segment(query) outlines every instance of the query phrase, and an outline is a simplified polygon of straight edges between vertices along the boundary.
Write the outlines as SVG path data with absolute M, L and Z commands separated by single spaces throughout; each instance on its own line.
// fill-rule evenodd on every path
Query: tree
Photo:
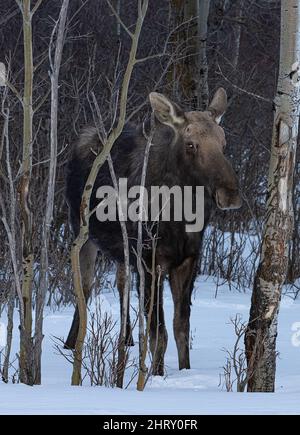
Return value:
M 123 28 L 130 37 L 131 41 L 131 46 L 129 56 L 120 91 L 120 100 L 118 120 L 115 127 L 111 131 L 107 138 L 103 142 L 103 148 L 94 160 L 90 173 L 85 184 L 84 191 L 81 200 L 81 205 L 80 228 L 79 233 L 72 246 L 71 255 L 74 289 L 77 301 L 79 314 L 79 327 L 78 334 L 75 346 L 74 361 L 72 377 L 72 385 L 80 385 L 81 381 L 82 353 L 87 325 L 87 309 L 85 297 L 82 284 L 79 255 L 82 248 L 88 239 L 89 229 L 89 221 L 91 214 L 95 211 L 90 211 L 90 200 L 94 184 L 99 170 L 106 160 L 115 142 L 122 132 L 126 121 L 128 93 L 132 73 L 138 58 L 136 58 L 139 40 L 144 20 L 148 7 L 148 0 L 138 0 L 138 14 L 136 22 L 135 29 L 133 33 L 127 28 L 116 12 L 115 13 L 119 21 Z M 121 338 L 125 338 L 126 328 L 126 319 L 122 316 Z M 124 291 L 124 306 L 127 307 L 129 287 L 128 282 Z M 118 386 L 122 386 L 123 379 L 118 379 Z M 125 339 L 121 340 L 121 346 L 124 347 Z M 121 350 L 122 359 L 125 354 Z M 130 273 L 126 273 L 127 277 Z
M 19 298 L 20 326 L 20 351 L 19 356 L 20 382 L 32 385 L 41 383 L 41 360 L 43 333 L 43 313 L 48 285 L 48 251 L 50 228 L 53 214 L 57 159 L 57 119 L 58 97 L 58 78 L 63 46 L 66 17 L 69 1 L 62 0 L 61 14 L 54 27 L 49 45 L 51 90 L 50 151 L 49 172 L 45 211 L 42 221 L 42 237 L 37 238 L 39 222 L 38 215 L 32 212 L 34 208 L 32 203 L 40 193 L 33 174 L 34 162 L 36 166 L 36 157 L 39 153 L 33 148 L 38 133 L 35 128 L 34 119 L 40 108 L 48 97 L 48 91 L 39 99 L 33 97 L 40 84 L 34 85 L 36 81 L 35 76 L 37 70 L 43 61 L 34 65 L 32 20 L 34 15 L 40 7 L 42 0 L 38 0 L 33 4 L 28 0 L 16 0 L 22 15 L 24 72 L 24 85 L 22 91 L 18 91 L 5 73 L 5 68 L 0 65 L 0 82 L 7 86 L 2 103 L 2 116 L 4 120 L 3 139 L 6 144 L 6 169 L 8 174 L 9 196 L 9 205 L 5 204 L 4 197 L 0 196 L 0 204 L 2 212 L 1 218 L 9 241 L 11 261 L 13 266 L 14 280 L 14 285 L 9 295 L 9 303 L 11 321 L 8 330 L 8 337 L 12 336 L 12 318 L 15 294 Z M 11 158 L 10 142 L 11 132 L 8 128 L 10 102 L 8 96 L 8 89 L 19 99 L 23 114 L 23 128 L 22 157 L 19 170 L 20 175 L 14 179 Z M 10 349 L 8 344 L 6 354 L 4 378 L 8 378 L 8 364 Z M 39 266 L 39 284 L 34 294 L 34 275 Z M 57 35 L 54 59 L 52 63 L 53 38 L 57 29 Z M 36 309 L 35 316 L 35 327 L 33 335 L 33 300 Z M 38 240 L 40 240 L 41 250 L 41 261 L 37 253 Z M 8 72 L 12 67 L 8 61 Z
M 281 39 L 279 73 L 277 91 L 274 102 L 275 109 L 269 169 L 267 206 L 263 238 L 262 240 L 259 265 L 255 277 L 249 321 L 245 339 L 248 369 L 252 374 L 248 383 L 248 391 L 258 391 L 273 392 L 275 387 L 277 321 L 282 288 L 285 281 L 288 267 L 288 247 L 293 229 L 293 213 L 292 194 L 298 131 L 299 114 L 300 80 L 300 0 L 281 0 Z
M 58 139 L 57 135 L 58 125 L 58 103 L 59 75 L 62 58 L 66 27 L 66 22 L 69 4 L 69 0 L 63 0 L 59 17 L 54 26 L 50 40 L 49 49 L 50 72 L 51 88 L 50 143 L 50 155 L 46 207 L 42 231 L 42 241 L 40 267 L 40 278 L 39 289 L 37 293 L 36 300 L 35 333 L 34 358 L 35 370 L 35 384 L 41 384 L 41 361 L 43 333 L 43 316 L 46 294 L 49 286 L 48 271 L 49 266 L 48 251 L 49 247 L 50 229 L 53 218 L 55 188 L 57 167 L 57 157 Z M 52 60 L 52 48 L 54 35 L 57 32 L 54 57 Z
M 210 6 L 210 0 L 190 0 L 186 1 L 180 0 L 172 0 L 172 4 L 174 12 L 175 25 L 178 26 L 178 32 L 175 33 L 175 46 L 180 45 L 181 51 L 179 58 L 174 65 L 173 77 L 174 83 L 178 88 L 176 92 L 178 99 L 186 99 L 196 110 L 204 110 L 207 108 L 209 96 L 208 87 L 208 65 L 206 53 L 208 30 L 208 18 Z
M 22 239 L 22 261 L 23 265 L 22 288 L 22 298 L 21 305 L 23 304 L 22 310 L 20 310 L 21 315 L 20 340 L 20 378 L 21 382 L 31 385 L 34 383 L 34 377 L 32 359 L 33 352 L 32 341 L 32 296 L 33 286 L 34 264 L 33 241 L 32 242 L 33 230 L 33 218 L 31 208 L 29 201 L 30 183 L 32 172 L 32 147 L 34 138 L 33 133 L 33 81 L 34 73 L 32 39 L 32 17 L 42 1 L 37 2 L 33 9 L 31 9 L 31 0 L 23 0 L 23 2 L 17 1 L 21 11 L 23 19 L 24 68 L 24 91 L 22 100 L 23 114 L 23 153 L 21 169 L 21 177 L 18 191 L 21 213 Z
M 197 97 L 197 106 L 198 110 L 205 110 L 208 106 L 209 100 L 208 77 L 208 64 L 206 52 L 207 39 L 208 35 L 208 20 L 210 5 L 210 0 L 197 0 L 197 32 L 198 50 L 197 48 L 198 56 L 198 63 L 197 74 L 198 78 Z

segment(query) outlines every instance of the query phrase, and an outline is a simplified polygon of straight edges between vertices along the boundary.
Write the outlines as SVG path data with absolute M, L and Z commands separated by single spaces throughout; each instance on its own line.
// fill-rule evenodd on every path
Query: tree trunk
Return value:
M 69 0 L 63 0 L 59 18 L 53 29 L 49 51 L 51 75 L 50 74 L 51 84 L 51 114 L 50 137 L 50 157 L 46 207 L 43 225 L 40 273 L 41 278 L 36 300 L 35 336 L 34 351 L 35 379 L 35 384 L 41 384 L 41 361 L 42 351 L 43 329 L 43 313 L 45 302 L 46 294 L 48 287 L 48 254 L 50 227 L 53 219 L 54 197 L 56 176 L 57 160 L 57 131 L 58 123 L 57 119 L 58 105 L 58 81 L 65 35 L 65 27 L 69 3 Z M 51 46 L 58 23 L 54 61 L 52 61 Z
M 180 29 L 175 33 L 174 47 L 179 48 L 178 53 L 176 53 L 173 70 L 170 76 L 176 88 L 173 92 L 177 99 L 182 101 L 186 101 L 196 110 L 206 110 L 209 98 L 208 87 L 208 67 L 206 53 L 207 29 L 207 23 L 210 5 L 210 0 L 172 0 L 172 4 L 174 12 L 174 25 Z
M 147 372 L 146 359 L 148 348 L 148 339 L 152 314 L 154 296 L 151 291 L 151 298 L 149 314 L 147 320 L 147 327 L 145 332 L 144 318 L 145 310 L 145 273 L 143 261 L 143 219 L 144 197 L 144 189 L 146 182 L 146 178 L 149 156 L 153 138 L 153 117 L 151 120 L 151 131 L 147 141 L 145 152 L 140 186 L 142 187 L 139 203 L 140 216 L 138 224 L 137 259 L 137 268 L 139 276 L 139 309 L 138 313 L 139 325 L 139 369 L 137 385 L 137 391 L 143 391 L 145 387 Z M 155 255 L 154 255 L 152 264 L 153 272 L 152 280 L 155 284 Z M 152 250 L 155 254 L 155 249 Z
M 235 16 L 236 22 L 233 27 L 233 31 L 234 37 L 232 48 L 232 64 L 235 70 L 237 68 L 239 60 L 240 51 L 241 31 L 241 26 L 242 14 L 244 6 L 244 0 L 239 0 L 237 1 L 236 2 L 236 12 Z
M 130 257 L 130 252 L 129 241 L 126 223 L 124 217 L 121 199 L 118 187 L 118 183 L 110 153 L 107 158 L 111 177 L 113 182 L 114 188 L 117 193 L 117 201 L 119 221 L 121 229 L 123 244 L 124 259 L 125 281 L 122 305 L 120 332 L 118 346 L 118 357 L 117 380 L 116 384 L 118 388 L 123 388 L 124 377 L 125 373 L 127 354 L 126 343 L 127 321 L 129 314 L 130 298 L 131 280 Z
M 288 263 L 288 245 L 293 229 L 293 208 L 292 201 L 293 179 L 298 130 L 299 111 L 300 21 L 300 0 L 281 0 L 281 39 L 279 77 L 275 102 L 276 111 L 274 120 L 269 171 L 267 207 L 265 226 L 261 249 L 259 266 L 255 278 L 249 324 L 246 332 L 245 341 L 248 366 L 248 391 L 265 392 L 273 392 L 275 387 L 277 320 L 282 288 L 286 278 Z
M 208 65 L 206 53 L 207 33 L 208 29 L 207 28 L 208 18 L 210 6 L 210 0 L 197 0 L 197 26 L 198 56 L 197 75 L 198 79 L 197 81 L 198 85 L 197 90 L 197 110 L 206 110 L 209 102 L 208 75 Z
M 2 371 L 2 380 L 7 383 L 9 380 L 9 375 L 10 359 L 11 351 L 13 336 L 13 319 L 15 303 L 15 288 L 13 287 L 9 296 L 7 311 L 7 336 L 5 350 L 4 355 L 4 359 Z
M 24 325 L 21 324 L 20 341 L 20 382 L 31 385 L 35 382 L 34 381 L 32 358 L 32 298 L 33 276 L 33 262 L 34 258 L 33 254 L 32 237 L 32 215 L 29 202 L 30 181 L 32 168 L 33 117 L 32 99 L 33 85 L 33 65 L 32 42 L 32 15 L 30 7 L 31 5 L 31 0 L 23 0 L 22 6 L 20 5 L 23 17 L 23 33 L 24 55 L 24 84 L 23 107 L 23 153 L 21 173 L 21 178 L 19 188 L 19 197 L 21 212 L 22 240 L 22 258 L 23 266 L 22 295 L 24 306 Z
M 8 312 L 7 337 L 7 344 L 5 352 L 5 357 L 3 369 L 3 379 L 7 381 L 9 373 L 9 364 L 11 348 L 13 328 L 13 317 L 15 298 L 16 292 L 20 303 L 19 304 L 20 330 L 24 329 L 24 307 L 19 269 L 17 236 L 16 227 L 16 194 L 14 185 L 14 181 L 12 169 L 10 161 L 10 141 L 9 126 L 10 112 L 6 104 L 7 94 L 5 90 L 3 97 L 2 104 L 2 115 L 4 119 L 3 133 L 2 137 L 3 142 L 1 145 L 4 149 L 4 142 L 5 144 L 5 156 L 9 188 L 9 212 L 6 208 L 4 199 L 0 189 L 0 205 L 2 214 L 1 219 L 5 229 L 7 236 L 15 284 L 12 289 L 10 294 Z

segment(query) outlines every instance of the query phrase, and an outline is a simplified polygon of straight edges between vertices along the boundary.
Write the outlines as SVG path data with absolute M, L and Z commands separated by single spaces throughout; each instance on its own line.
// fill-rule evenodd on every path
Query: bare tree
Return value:
M 16 194 L 11 165 L 9 124 L 10 114 L 9 103 L 7 102 L 8 94 L 6 71 L 5 65 L 1 64 L 1 86 L 5 86 L 4 91 L 2 96 L 1 113 L 4 120 L 0 154 L 4 153 L 7 173 L 8 184 L 9 208 L 6 207 L 5 200 L 1 191 L 0 192 L 1 220 L 4 226 L 9 244 L 9 248 L 13 272 L 14 283 L 8 297 L 8 312 L 7 335 L 7 341 L 5 349 L 3 366 L 2 371 L 2 378 L 6 383 L 9 377 L 10 355 L 11 351 L 13 328 L 13 317 L 15 302 L 15 298 L 16 290 L 20 304 L 19 308 L 21 325 L 24 325 L 24 307 L 22 299 L 21 283 L 19 271 L 19 265 L 17 247 L 16 211 Z
M 20 334 L 20 378 L 21 382 L 31 385 L 34 383 L 34 367 L 32 359 L 33 355 L 32 330 L 32 299 L 34 268 L 33 235 L 33 218 L 30 203 L 30 183 L 32 171 L 32 148 L 34 139 L 33 132 L 33 80 L 34 74 L 33 55 L 32 32 L 32 18 L 43 0 L 38 0 L 31 9 L 31 0 L 16 0 L 22 14 L 23 22 L 24 67 L 24 90 L 22 99 L 23 115 L 23 154 L 21 168 L 21 176 L 18 190 L 21 216 L 22 238 L 22 259 L 23 265 L 22 288 L 22 302 L 24 305 L 24 319 L 21 319 Z
M 232 323 L 234 329 L 235 339 L 234 345 L 232 350 L 224 349 L 226 353 L 226 362 L 223 368 L 223 376 L 226 389 L 227 392 L 233 391 L 233 386 L 237 385 L 236 386 L 236 392 L 244 392 L 250 377 L 253 375 L 247 368 L 247 360 L 245 351 L 244 347 L 241 347 L 241 343 L 244 339 L 247 327 L 247 323 L 242 321 L 242 316 L 237 313 L 235 317 L 230 319 L 231 325 Z
M 35 375 L 35 384 L 41 384 L 41 361 L 43 333 L 43 312 L 45 303 L 46 293 L 49 286 L 48 273 L 49 262 L 48 259 L 49 239 L 50 229 L 53 217 L 54 200 L 57 165 L 57 153 L 58 107 L 59 74 L 61 64 L 63 47 L 65 38 L 65 31 L 66 21 L 69 3 L 69 0 L 63 0 L 59 17 L 53 29 L 49 46 L 50 75 L 51 85 L 51 109 L 50 132 L 50 153 L 49 170 L 47 192 L 46 207 L 43 225 L 40 270 L 40 281 L 36 299 L 35 334 L 34 353 Z M 57 31 L 54 58 L 52 58 L 52 52 L 54 41 L 54 36 Z
M 92 386 L 104 386 L 113 388 L 118 386 L 118 378 L 119 360 L 118 356 L 119 348 L 119 335 L 117 331 L 117 322 L 113 318 L 111 314 L 102 311 L 101 304 L 96 303 L 95 311 L 91 315 L 87 329 L 87 336 L 83 347 L 82 368 L 83 373 L 82 377 L 82 381 L 87 378 Z M 55 348 L 59 355 L 63 356 L 67 361 L 73 365 L 75 357 L 74 352 L 67 351 L 63 350 L 64 340 L 56 337 L 55 342 Z M 136 368 L 135 359 L 130 360 L 127 352 L 125 364 L 127 370 L 130 367 L 134 367 L 132 378 L 136 373 Z
M 49 50 L 44 41 L 50 41 L 53 26 L 44 24 L 50 19 L 55 25 L 62 2 L 49 2 L 31 1 L 31 15 L 36 12 L 33 21 L 34 64 L 32 130 L 32 168 L 27 199 L 32 227 L 32 239 L 27 232 L 21 237 L 21 207 L 24 203 L 24 178 L 22 126 L 24 91 L 24 40 L 15 29 L 20 27 L 20 13 L 29 2 L 0 0 L 2 15 L 0 19 L 0 49 L 2 56 L 0 66 L 0 78 L 2 110 L 0 122 L 0 237 L 4 242 L 0 244 L 0 301 L 10 310 L 15 306 L 20 313 L 21 336 L 24 344 L 25 317 L 24 302 L 29 307 L 28 299 L 22 292 L 23 279 L 22 254 L 22 238 L 27 239 L 34 254 L 34 284 L 30 286 L 34 308 L 40 313 L 43 302 L 43 291 L 47 290 L 46 304 L 57 307 L 74 302 L 74 296 L 69 282 L 70 268 L 68 253 L 71 249 L 72 239 L 67 221 L 67 213 L 64 195 L 64 167 L 72 148 L 65 145 L 74 141 L 80 129 L 91 117 L 86 89 L 93 89 L 103 113 L 105 125 L 110 125 L 119 117 L 117 113 L 121 74 L 125 69 L 132 33 L 135 27 L 124 24 L 136 22 L 136 9 L 130 7 L 132 0 L 116 0 L 93 2 L 69 2 L 69 40 L 64 49 L 66 62 L 61 65 L 59 78 L 58 143 L 57 159 L 50 159 L 51 109 L 51 93 L 49 75 Z M 267 170 L 270 153 L 269 136 L 273 121 L 272 104 L 276 83 L 280 20 L 280 0 L 264 0 L 247 2 L 243 0 L 215 0 L 210 2 L 210 10 L 207 28 L 206 54 L 209 71 L 208 78 L 209 90 L 223 84 L 229 90 L 230 106 L 223 124 L 230 134 L 226 151 L 232 158 L 239 173 L 244 201 L 243 210 L 233 213 L 213 213 L 211 225 L 204 238 L 199 270 L 203 273 L 217 276 L 219 284 L 226 282 L 240 290 L 253 285 L 262 230 L 267 186 Z M 144 27 L 146 38 L 140 38 L 138 63 L 131 80 L 132 92 L 127 104 L 127 120 L 140 121 L 145 115 L 149 92 L 154 90 L 168 92 L 187 107 L 197 106 L 197 86 L 199 78 L 199 19 L 205 27 L 204 17 L 196 10 L 205 1 L 195 0 L 173 0 L 169 2 L 150 2 Z M 288 290 L 296 298 L 300 293 L 296 281 L 300 274 L 299 161 L 300 154 L 298 146 L 293 197 L 295 220 L 293 238 L 289 245 L 289 272 L 285 282 L 289 284 Z M 43 318 L 37 313 L 34 330 L 28 342 L 33 352 L 27 366 L 33 369 L 36 365 L 40 339 L 38 323 Z M 51 228 L 44 223 L 52 204 L 47 197 L 50 166 L 55 173 L 55 198 Z M 99 294 L 109 263 L 102 255 L 97 262 L 95 294 Z M 45 235 L 49 227 L 48 267 L 45 266 Z M 56 32 L 52 38 L 52 61 L 55 61 Z M 26 310 L 27 326 L 30 325 L 30 314 Z M 9 345 L 2 354 L 8 357 Z M 90 86 L 86 82 L 91 70 Z M 117 13 L 111 13 L 109 2 Z M 118 58 L 118 67 L 111 61 Z M 113 87 L 114 99 L 109 95 Z M 38 380 L 34 372 L 31 379 Z M 26 113 L 30 112 L 27 100 Z
M 126 118 L 128 91 L 131 77 L 136 61 L 136 57 L 140 35 L 148 7 L 148 0 L 138 0 L 138 14 L 134 34 L 129 30 L 121 20 L 119 21 L 131 39 L 131 47 L 129 57 L 122 84 L 121 91 L 119 113 L 117 125 L 112 130 L 103 146 L 102 150 L 95 159 L 91 170 L 85 185 L 81 203 L 80 229 L 79 234 L 72 246 L 71 258 L 72 264 L 74 288 L 77 300 L 79 313 L 79 329 L 75 347 L 75 357 L 73 369 L 72 380 L 72 385 L 80 385 L 81 379 L 82 351 L 87 325 L 87 315 L 85 298 L 82 286 L 79 259 L 80 250 L 87 240 L 89 232 L 89 220 L 91 213 L 89 205 L 93 186 L 99 170 L 105 161 L 110 151 L 116 140 L 120 135 L 125 124 Z
M 124 219 L 122 204 L 116 176 L 110 154 L 107 157 L 111 176 L 117 196 L 117 200 L 118 212 L 123 242 L 125 281 L 124 285 L 121 315 L 120 338 L 119 336 L 118 355 L 117 386 L 121 389 L 123 386 L 127 355 L 127 345 L 126 341 L 127 329 L 127 320 L 129 315 L 130 299 L 131 280 L 129 239 L 125 220 Z
M 146 146 L 141 179 L 141 193 L 139 201 L 140 218 L 138 222 L 138 236 L 136 258 L 137 256 L 137 268 L 139 275 L 139 372 L 137 384 L 137 388 L 140 392 L 144 389 L 147 372 L 145 361 L 147 353 L 148 339 L 152 314 L 154 297 L 154 292 L 151 291 L 151 297 L 149 313 L 147 319 L 146 333 L 145 330 L 144 320 L 145 302 L 145 273 L 143 261 L 143 225 L 144 203 L 144 190 L 149 157 L 153 136 L 153 117 L 152 119 L 151 126 L 152 126 L 150 134 L 147 138 L 147 142 Z M 154 268 L 152 278 L 152 282 L 155 283 L 155 253 L 154 255 L 153 259 L 154 261 Z M 156 249 L 153 249 L 154 254 Z
M 299 85 L 300 55 L 300 0 L 281 0 L 281 40 L 279 74 L 275 104 L 275 111 L 269 171 L 267 207 L 265 226 L 261 248 L 260 261 L 254 284 L 249 322 L 245 339 L 248 364 L 248 369 L 252 374 L 248 383 L 248 391 L 258 391 L 273 392 L 275 387 L 277 319 L 282 288 L 286 278 L 288 263 L 288 246 L 293 230 L 293 206 L 292 202 L 293 180 L 298 131 L 300 89 Z

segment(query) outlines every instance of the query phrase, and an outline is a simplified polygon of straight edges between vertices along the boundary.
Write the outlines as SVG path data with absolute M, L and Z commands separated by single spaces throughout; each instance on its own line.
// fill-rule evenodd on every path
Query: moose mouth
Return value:
M 239 209 L 242 205 L 242 200 L 238 190 L 230 190 L 222 188 L 220 188 L 216 190 L 215 195 L 215 199 L 217 207 L 222 210 Z

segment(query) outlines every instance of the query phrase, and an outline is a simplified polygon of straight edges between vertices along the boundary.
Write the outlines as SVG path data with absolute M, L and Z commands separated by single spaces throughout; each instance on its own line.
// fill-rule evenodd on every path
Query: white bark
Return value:
M 0 87 L 5 86 L 6 86 L 6 68 L 4 63 L 0 62 Z
M 2 377 L 5 382 L 8 382 L 13 329 L 13 319 L 16 291 L 20 302 L 19 306 L 21 327 L 24 328 L 24 306 L 22 296 L 21 284 L 19 270 L 19 265 L 17 251 L 16 222 L 16 198 L 12 170 L 10 160 L 9 127 L 9 121 L 10 115 L 9 108 L 5 108 L 6 102 L 7 94 L 5 89 L 2 102 L 2 115 L 4 119 L 3 134 L 3 148 L 5 145 L 5 151 L 8 183 L 9 187 L 9 212 L 7 209 L 0 189 L 0 198 L 1 220 L 4 226 L 7 236 L 15 284 L 12 288 L 9 295 L 7 318 L 7 340 L 5 349 L 2 373 Z
M 33 89 L 33 77 L 34 73 L 32 43 L 32 21 L 31 0 L 23 0 L 22 4 L 18 2 L 22 13 L 23 21 L 24 66 L 24 90 L 22 102 L 23 108 L 23 151 L 21 173 L 21 177 L 19 189 L 19 198 L 21 215 L 22 237 L 22 256 L 23 266 L 22 289 L 22 297 L 24 305 L 24 328 L 21 323 L 20 338 L 20 382 L 32 385 L 34 382 L 34 377 L 32 359 L 32 308 L 33 264 L 34 260 L 32 238 L 32 213 L 30 209 L 29 198 L 30 182 L 32 170 L 32 154 L 33 132 L 33 109 L 32 105 Z
M 151 130 L 147 140 L 141 178 L 141 192 L 139 200 L 139 206 L 140 218 L 138 222 L 138 226 L 137 257 L 137 268 L 139 276 L 139 354 L 139 372 L 137 384 L 137 388 L 140 392 L 145 388 L 147 369 L 145 362 L 148 348 L 147 345 L 152 313 L 147 316 L 147 328 L 145 333 L 144 315 L 145 305 L 145 273 L 143 261 L 143 221 L 144 193 L 144 189 L 146 182 L 146 177 L 149 158 L 150 150 L 152 144 L 154 127 L 152 117 L 151 122 Z M 155 258 L 154 260 L 154 273 L 155 271 Z M 155 285 L 155 274 L 153 280 Z M 146 135 L 145 131 L 143 135 Z
M 50 135 L 50 156 L 49 169 L 45 215 L 43 225 L 40 271 L 41 278 L 39 288 L 37 295 L 35 325 L 35 343 L 34 350 L 35 372 L 35 384 L 41 384 L 41 361 L 43 333 L 43 313 L 45 302 L 46 293 L 48 288 L 48 253 L 50 229 L 53 217 L 54 199 L 56 175 L 57 163 L 57 154 L 58 102 L 59 76 L 65 37 L 65 31 L 66 21 L 69 3 L 69 0 L 63 0 L 58 21 L 55 25 L 51 36 L 49 48 L 50 73 L 51 87 L 51 112 Z M 57 30 L 54 59 L 52 59 L 52 47 L 54 35 Z
M 236 10 L 235 19 L 238 21 L 234 24 L 233 28 L 234 38 L 232 49 L 232 62 L 234 69 L 236 69 L 238 65 L 240 52 L 241 32 L 241 25 L 242 13 L 244 6 L 244 0 L 239 0 L 237 1 L 236 2 Z
M 259 267 L 256 275 L 253 293 L 249 324 L 246 336 L 246 348 L 248 359 L 254 367 L 248 367 L 253 374 L 248 385 L 248 391 L 273 391 L 275 383 L 277 319 L 282 288 L 286 278 L 288 263 L 288 245 L 293 229 L 293 207 L 292 202 L 293 178 L 298 132 L 300 90 L 299 86 L 300 52 L 300 0 L 282 0 L 281 7 L 281 38 L 279 76 L 275 104 L 276 109 L 274 121 L 268 183 L 268 194 L 266 220 L 261 250 Z
M 130 304 L 131 275 L 130 264 L 130 251 L 128 234 L 123 212 L 122 204 L 118 188 L 118 183 L 110 153 L 107 158 L 107 159 L 111 176 L 115 190 L 117 194 L 117 201 L 119 221 L 121 229 L 123 244 L 125 276 L 125 282 L 123 294 L 121 321 L 118 355 L 118 362 L 117 385 L 120 389 L 123 385 L 126 361 L 126 338 L 128 311 Z

